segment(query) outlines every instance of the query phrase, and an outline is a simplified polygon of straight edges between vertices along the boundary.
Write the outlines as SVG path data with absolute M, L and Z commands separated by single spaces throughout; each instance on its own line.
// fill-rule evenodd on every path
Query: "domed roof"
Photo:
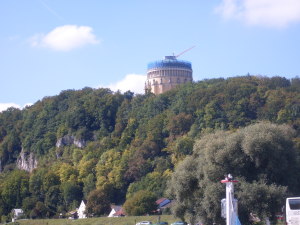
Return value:
M 179 68 L 192 69 L 192 66 L 190 62 L 181 60 L 177 60 L 176 56 L 164 56 L 166 57 L 162 60 L 159 60 L 151 62 L 148 64 L 147 69 L 149 70 L 157 68 Z

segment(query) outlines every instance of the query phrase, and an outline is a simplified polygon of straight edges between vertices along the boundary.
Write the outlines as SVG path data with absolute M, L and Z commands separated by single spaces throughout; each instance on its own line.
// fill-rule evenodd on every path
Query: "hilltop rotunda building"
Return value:
M 155 61 L 148 64 L 147 73 L 147 79 L 145 85 L 145 91 L 149 91 L 157 95 L 165 92 L 172 89 L 178 85 L 193 81 L 192 72 L 193 74 L 191 62 L 181 60 L 177 60 L 177 56 L 164 56 L 166 57 L 162 60 Z

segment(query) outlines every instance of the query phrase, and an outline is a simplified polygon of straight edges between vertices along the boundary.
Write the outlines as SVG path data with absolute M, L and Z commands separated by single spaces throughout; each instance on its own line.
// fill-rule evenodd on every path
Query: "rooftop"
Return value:
M 166 57 L 162 60 L 160 60 L 154 61 L 149 63 L 147 67 L 148 70 L 158 68 L 164 68 L 168 67 L 168 68 L 172 67 L 176 68 L 180 67 L 178 68 L 192 69 L 192 66 L 190 62 L 181 60 L 177 60 L 176 56 L 164 56 Z

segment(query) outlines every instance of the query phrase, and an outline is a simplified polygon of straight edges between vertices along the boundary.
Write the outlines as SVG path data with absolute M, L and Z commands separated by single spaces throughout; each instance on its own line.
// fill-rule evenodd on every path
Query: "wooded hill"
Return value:
M 33 105 L 22 110 L 11 108 L 0 114 L 0 215 L 8 215 L 12 208 L 23 208 L 27 216 L 34 218 L 51 217 L 78 207 L 82 198 L 86 199 L 96 189 L 107 190 L 108 203 L 122 204 L 140 190 L 150 191 L 156 198 L 166 196 L 167 183 L 179 163 L 193 152 L 194 142 L 205 134 L 211 133 L 217 130 L 234 131 L 260 121 L 269 121 L 276 124 L 289 124 L 296 132 L 293 142 L 298 150 L 300 141 L 300 78 L 294 78 L 290 80 L 283 77 L 242 76 L 225 79 L 210 79 L 184 85 L 158 96 L 152 94 L 136 95 L 129 91 L 123 94 L 106 89 L 85 88 L 81 90 L 66 90 L 56 96 L 44 98 Z M 19 168 L 31 171 L 18 170 L 17 163 Z M 108 210 L 103 209 L 102 214 Z

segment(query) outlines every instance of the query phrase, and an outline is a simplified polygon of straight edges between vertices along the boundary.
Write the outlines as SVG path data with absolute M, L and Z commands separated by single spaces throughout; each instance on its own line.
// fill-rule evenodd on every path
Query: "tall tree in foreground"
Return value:
M 96 189 L 90 192 L 87 199 L 86 211 L 89 216 L 99 216 L 104 215 L 109 213 L 110 207 L 110 202 L 108 190 L 105 188 L 101 188 L 103 189 Z
M 137 192 L 132 196 L 134 197 L 129 198 L 124 204 L 124 208 L 127 214 L 133 216 L 139 216 L 153 213 L 157 208 L 156 199 L 155 195 L 151 192 L 144 190 L 142 190 Z
M 220 131 L 204 136 L 195 143 L 192 156 L 185 159 L 176 169 L 170 182 L 168 191 L 175 200 L 176 203 L 173 209 L 176 216 L 183 218 L 188 218 L 192 224 L 196 219 L 200 219 L 203 223 L 220 223 L 223 221 L 220 216 L 220 200 L 225 197 L 225 187 L 220 184 L 220 180 L 223 179 L 225 174 L 231 173 L 241 181 L 236 187 L 236 192 L 239 202 L 239 214 L 243 224 L 249 224 L 249 212 L 257 213 L 261 217 L 274 217 L 277 210 L 279 211 L 283 203 L 283 199 L 288 192 L 296 195 L 299 188 L 297 170 L 299 170 L 298 154 L 293 144 L 294 131 L 289 126 L 283 125 L 278 125 L 263 122 L 232 132 Z M 265 197 L 260 197 L 262 192 Z

